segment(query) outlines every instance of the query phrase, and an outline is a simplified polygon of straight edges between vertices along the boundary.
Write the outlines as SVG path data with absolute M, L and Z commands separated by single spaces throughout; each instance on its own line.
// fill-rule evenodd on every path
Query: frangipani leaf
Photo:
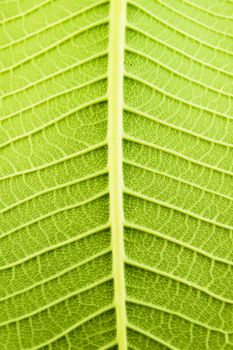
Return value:
M 23 0 L 0 0 L 0 82 L 1 104 L 0 131 L 0 350 L 105 350 L 109 349 L 130 350 L 233 350 L 233 51 L 233 2 L 228 0 Z

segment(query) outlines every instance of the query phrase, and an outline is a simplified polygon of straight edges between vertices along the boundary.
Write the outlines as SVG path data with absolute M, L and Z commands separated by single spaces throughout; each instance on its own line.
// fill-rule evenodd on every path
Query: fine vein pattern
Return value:
M 233 350 L 233 1 L 226 0 L 2 0 L 0 4 L 0 308 L 0 350 Z

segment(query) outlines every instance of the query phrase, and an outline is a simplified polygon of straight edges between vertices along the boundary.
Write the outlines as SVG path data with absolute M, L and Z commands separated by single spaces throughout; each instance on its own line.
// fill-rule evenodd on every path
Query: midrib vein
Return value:
M 124 243 L 123 220 L 123 160 L 122 151 L 123 129 L 123 86 L 124 64 L 125 31 L 126 23 L 126 0 L 111 0 L 110 5 L 110 25 L 109 42 L 108 91 L 109 104 L 108 115 L 108 149 L 109 155 L 108 159 L 109 173 L 110 205 L 110 217 L 112 236 L 113 270 L 114 282 L 114 294 L 116 313 L 117 341 L 119 350 L 127 350 L 126 329 L 126 304 L 124 274 Z

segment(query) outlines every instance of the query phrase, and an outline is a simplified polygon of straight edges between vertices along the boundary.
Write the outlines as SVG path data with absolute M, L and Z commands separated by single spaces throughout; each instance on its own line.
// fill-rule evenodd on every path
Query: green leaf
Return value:
M 0 0 L 0 82 L 1 104 L 0 131 L 0 350 L 105 350 L 109 349 L 130 350 L 233 350 L 233 88 L 233 0 L 20 0 Z

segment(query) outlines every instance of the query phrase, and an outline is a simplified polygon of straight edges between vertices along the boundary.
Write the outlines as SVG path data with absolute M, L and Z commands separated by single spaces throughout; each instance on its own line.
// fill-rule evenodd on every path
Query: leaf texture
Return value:
M 229 0 L 109 0 L 33 0 L 9 1 L 1 0 L 0 5 L 0 92 L 1 96 L 0 143 L 0 349 L 7 350 L 82 350 L 146 350 L 233 350 L 233 88 L 233 2 Z

